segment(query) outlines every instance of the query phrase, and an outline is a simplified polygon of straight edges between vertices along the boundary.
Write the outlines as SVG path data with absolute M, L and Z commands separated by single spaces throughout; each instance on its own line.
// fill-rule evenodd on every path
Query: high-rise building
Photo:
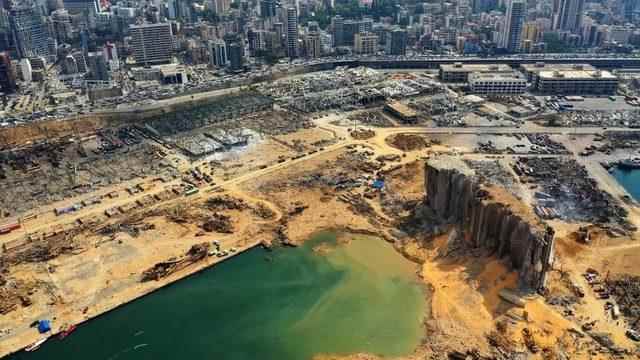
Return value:
M 91 80 L 107 81 L 110 79 L 110 75 L 105 58 L 101 52 L 90 52 L 87 59 L 88 61 L 89 72 L 87 78 Z
M 397 28 L 387 33 L 387 36 L 385 48 L 385 52 L 389 55 L 406 55 L 406 51 L 408 39 L 407 31 Z
M 360 54 L 374 54 L 377 52 L 378 42 L 378 37 L 376 34 L 369 32 L 360 32 L 355 35 L 354 45 L 354 49 L 355 53 Z
M 530 45 L 531 44 L 538 42 L 540 33 L 537 24 L 534 22 L 526 22 L 523 26 L 521 38 L 522 45 L 523 44 L 528 41 Z
M 314 58 L 320 57 L 322 52 L 321 39 L 320 33 L 317 31 L 311 31 L 306 35 L 305 40 L 305 48 L 307 57 Z
M 249 49 L 250 53 L 254 56 L 257 54 L 263 53 L 266 49 L 266 31 L 262 30 L 248 29 L 247 36 L 249 44 Z
M 67 55 L 62 61 L 61 66 L 62 64 L 62 73 L 68 75 L 70 75 L 78 73 L 78 67 L 76 61 L 76 59 L 71 55 Z
M 276 36 L 281 43 L 283 43 L 283 40 L 286 35 L 285 34 L 285 27 L 284 23 L 280 22 L 275 22 L 274 24 L 273 22 L 272 28 L 276 35 Z
M 574 32 L 578 32 L 581 28 L 584 8 L 584 4 L 585 0 L 554 0 L 554 23 L 553 30 L 562 30 Z
M 16 52 L 19 58 L 41 56 L 48 56 L 49 52 L 48 39 L 49 35 L 48 28 L 38 8 L 34 5 L 22 5 L 11 9 L 9 19 L 13 35 Z
M 62 0 L 46 0 L 47 13 L 53 12 L 54 11 L 59 10 L 64 8 L 64 5 Z
M 344 42 L 344 19 L 339 15 L 338 15 L 334 17 L 333 16 L 331 25 L 333 37 L 333 44 L 335 47 L 339 46 L 343 46 Z
M 276 4 L 275 0 L 260 0 L 259 5 L 260 3 L 260 16 L 263 18 L 268 18 L 276 16 Z
M 47 61 L 52 64 L 56 62 L 57 60 L 57 56 L 58 44 L 57 40 L 53 37 L 48 37 L 47 39 L 48 53 Z
M 504 30 L 501 47 L 508 50 L 510 52 L 515 52 L 519 51 L 521 44 L 521 38 L 523 25 L 526 14 L 526 3 L 522 0 L 512 0 L 508 5 L 507 9 L 505 29 Z
M 466 37 L 462 36 L 458 36 L 456 40 L 456 48 L 457 52 L 462 54 L 463 53 L 465 52 L 466 40 L 467 40 Z
M 73 53 L 71 55 L 75 61 L 76 71 L 77 73 L 81 73 L 83 74 L 87 72 L 88 72 L 88 68 L 86 60 L 86 58 L 83 53 L 83 52 L 78 51 Z
M 28 83 L 32 82 L 32 68 L 30 60 L 26 58 L 24 58 L 19 61 L 19 69 L 20 77 L 24 82 Z
M 320 27 L 318 22 L 314 21 L 309 21 L 307 25 L 308 32 L 320 32 Z
M 229 53 L 229 68 L 233 71 L 237 71 L 242 69 L 244 61 L 243 50 L 241 44 L 235 42 L 228 45 Z
M 59 9 L 51 13 L 51 20 L 53 24 L 54 34 L 53 34 L 58 41 L 58 42 L 63 43 L 68 41 L 72 38 L 73 32 L 71 21 L 71 17 L 68 11 L 63 9 Z
M 176 0 L 168 0 L 167 5 L 167 17 L 172 20 L 173 20 L 177 19 L 179 11 L 178 8 L 178 1 Z
M 218 40 L 210 40 L 208 43 L 208 49 L 210 58 L 209 63 L 212 66 L 219 67 L 223 67 L 227 65 L 228 59 L 225 42 L 221 40 L 217 39 Z
M 101 11 L 101 6 L 99 0 L 63 0 L 63 5 L 65 10 L 66 10 L 71 14 L 83 14 L 94 15 Z
M 488 12 L 495 9 L 498 5 L 498 1 L 496 0 L 472 0 L 471 5 L 472 12 L 475 13 Z
M 2 52 L 0 55 L 0 88 L 4 94 L 10 94 L 15 92 L 17 88 L 16 83 L 16 76 L 12 66 L 10 57 L 7 52 Z
M 159 23 L 157 24 L 150 24 L 134 25 L 130 26 L 130 33 L 132 37 L 131 46 L 133 50 L 134 61 L 138 64 L 145 64 L 164 63 L 171 62 L 174 45 L 174 40 L 171 25 L 170 23 Z
M 364 18 L 361 20 L 347 20 L 343 22 L 342 27 L 342 31 L 341 46 L 354 46 L 355 36 L 357 33 L 368 32 L 372 32 L 373 28 L 373 20 L 370 18 Z
M 115 44 L 107 41 L 103 48 L 103 55 L 108 66 L 111 71 L 115 71 L 119 70 L 120 66 L 118 55 L 117 48 Z
M 229 0 L 212 0 L 213 9 L 215 13 L 220 15 L 225 13 L 230 9 L 230 5 L 231 1 Z
M 298 25 L 297 12 L 295 7 L 290 7 L 286 9 L 287 18 L 286 31 L 287 53 L 288 57 L 292 59 L 298 57 Z
M 640 8 L 640 4 L 638 4 L 638 0 L 620 0 L 622 1 L 621 8 L 622 16 L 626 19 L 624 20 L 631 21 L 633 18 L 633 14 L 635 10 Z

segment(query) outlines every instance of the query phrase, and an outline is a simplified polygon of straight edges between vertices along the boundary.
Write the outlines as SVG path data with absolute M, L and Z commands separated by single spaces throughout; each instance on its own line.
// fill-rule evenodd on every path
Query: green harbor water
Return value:
M 52 338 L 36 352 L 15 354 L 11 359 L 150 359 L 305 360 L 322 353 L 345 354 L 364 352 L 387 356 L 410 355 L 424 334 L 422 319 L 426 304 L 424 288 L 418 282 L 414 266 L 395 251 L 390 244 L 376 238 L 357 236 L 350 243 L 337 245 L 335 233 L 325 232 L 317 235 L 299 248 L 280 248 L 270 252 L 256 248 L 194 276 L 167 287 L 78 327 L 76 331 L 62 341 Z M 330 245 L 331 250 L 321 255 L 312 249 L 323 243 Z

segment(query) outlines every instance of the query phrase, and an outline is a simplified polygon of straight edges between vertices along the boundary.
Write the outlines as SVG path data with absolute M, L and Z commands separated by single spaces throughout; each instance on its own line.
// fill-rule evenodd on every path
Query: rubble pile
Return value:
M 589 126 L 598 127 L 604 126 L 609 127 L 640 127 L 640 110 L 628 110 L 606 111 L 591 111 L 574 111 L 561 113 L 557 125 L 561 126 L 570 127 L 582 126 L 587 127 Z
M 344 68 L 337 68 L 336 71 L 307 74 L 300 77 L 283 79 L 273 82 L 261 84 L 257 89 L 264 94 L 272 97 L 283 107 L 302 113 L 321 111 L 334 108 L 351 109 L 379 102 L 384 100 L 384 95 L 374 85 L 384 80 L 384 74 L 372 69 L 362 67 L 353 69 Z
M 211 211 L 232 210 L 240 210 L 240 211 L 248 209 L 249 205 L 242 199 L 235 198 L 226 194 L 224 195 L 211 197 L 205 201 L 205 207 Z
M 350 149 L 350 150 L 340 155 L 336 161 L 336 165 L 341 168 L 346 169 L 347 171 L 368 173 L 370 174 L 379 171 L 383 165 L 380 161 L 374 161 L 370 160 L 372 155 L 374 154 L 371 150 L 359 151 L 355 149 Z
M 313 172 L 293 179 L 287 180 L 284 185 L 288 187 L 318 188 L 323 187 L 331 187 L 338 191 L 347 190 L 362 186 L 363 181 L 359 180 L 346 172 L 340 172 L 332 174 L 323 174 L 319 172 Z
M 262 219 L 267 220 L 271 220 L 275 218 L 276 217 L 276 213 L 271 209 L 267 206 L 265 205 L 261 202 L 259 202 L 253 207 L 252 208 L 252 212 L 257 216 Z
M 207 102 L 197 106 L 192 106 L 156 116 L 152 118 L 145 120 L 145 125 L 140 129 L 152 136 L 169 137 L 184 132 L 188 132 L 193 130 L 254 113 L 271 109 L 273 105 L 273 101 L 270 97 L 261 95 L 251 91 L 246 91 L 239 95 L 234 94 L 208 99 Z
M 375 131 L 366 129 L 355 129 L 357 130 L 350 131 L 350 136 L 355 139 L 358 140 L 364 140 L 369 139 L 375 136 Z
M 437 115 L 432 117 L 438 127 L 463 127 L 467 126 L 467 122 L 466 122 L 465 118 L 468 113 L 467 112 L 463 112 L 453 111 L 455 112 L 450 112 L 443 115 Z
M 164 216 L 170 221 L 175 223 L 182 224 L 190 222 L 194 217 L 191 213 L 189 208 L 183 204 L 178 204 L 172 207 L 155 210 L 150 212 L 149 215 L 154 216 L 152 215 Z
M 406 151 L 412 151 L 419 150 L 425 148 L 429 146 L 429 144 L 425 138 L 419 135 L 407 134 L 399 134 L 391 137 L 387 140 L 390 145 L 401 150 Z
M 0 192 L 0 202 L 6 205 L 3 210 L 10 213 L 19 213 L 71 197 L 93 192 L 100 188 L 139 177 L 150 176 L 172 177 L 177 176 L 177 172 L 173 167 L 163 166 L 164 153 L 157 145 L 146 140 L 143 134 L 131 126 L 99 131 L 93 136 L 80 140 L 69 137 L 60 139 L 52 139 L 48 142 L 34 144 L 21 148 L 13 148 L 0 152 L 0 187 L 15 190 Z
M 536 183 L 543 189 L 537 193 L 538 203 L 554 210 L 561 219 L 605 224 L 612 223 L 622 225 L 627 231 L 632 229 L 626 218 L 628 212 L 608 193 L 600 189 L 595 181 L 589 175 L 585 168 L 572 159 L 548 158 L 536 158 L 520 157 L 513 166 L 515 172 L 519 176 L 522 183 Z
M 296 201 L 289 204 L 287 211 L 287 217 L 291 217 L 302 214 L 305 210 L 309 208 L 309 206 L 305 204 L 300 201 Z
M 349 204 L 349 210 L 356 214 L 368 217 L 370 219 L 378 219 L 378 215 L 370 204 L 366 200 L 362 195 L 355 193 L 350 192 L 341 195 L 337 198 L 341 201 Z
M 119 232 L 123 232 L 128 234 L 132 237 L 138 237 L 141 232 L 155 229 L 155 225 L 142 222 L 137 223 L 118 223 L 105 225 L 105 226 L 98 229 L 97 233 L 106 236 L 110 236 L 115 234 Z
M 570 154 L 570 152 L 561 144 L 550 139 L 549 135 L 543 134 L 526 134 L 527 138 L 532 145 L 531 149 L 531 153 L 536 154 Z
M 282 135 L 292 133 L 302 129 L 309 129 L 315 126 L 308 118 L 294 112 L 284 111 L 271 111 L 264 113 L 257 113 L 249 115 L 240 119 L 237 119 L 232 122 L 226 122 L 224 125 L 237 127 L 242 126 L 262 134 L 273 135 Z
M 634 322 L 633 324 L 636 330 L 640 330 L 640 324 L 637 323 L 640 318 L 640 276 L 624 275 L 616 275 L 608 278 L 605 283 L 609 293 L 612 295 L 619 307 L 622 314 Z
M 146 270 L 142 273 L 141 282 L 145 282 L 154 280 L 156 281 L 168 276 L 175 272 L 184 268 L 207 257 L 210 245 L 207 241 L 203 243 L 195 244 L 189 249 L 185 255 L 177 259 L 172 259 L 155 264 L 154 266 Z
M 226 233 L 229 234 L 234 232 L 233 224 L 230 217 L 220 213 L 214 213 L 206 219 L 202 225 L 202 229 L 208 232 Z
M 11 265 L 15 265 L 23 263 L 35 263 L 44 262 L 55 258 L 63 254 L 70 253 L 78 248 L 74 242 L 75 232 L 63 232 L 41 239 L 37 239 L 25 243 L 16 247 L 3 251 L 0 257 L 0 267 Z
M 408 106 L 415 110 L 421 115 L 425 117 L 444 114 L 457 111 L 459 103 L 452 97 L 448 96 L 446 92 L 442 93 L 434 96 L 431 96 L 409 100 Z M 452 125 L 451 123 L 441 125 L 441 126 Z M 447 118 L 443 116 L 442 119 Z
M 34 288 L 33 284 L 28 283 L 24 281 L 13 279 L 7 279 L 0 275 L 0 314 L 5 315 L 16 309 L 19 305 L 26 307 L 30 306 L 32 302 L 29 297 L 32 293 Z
M 501 186 L 514 195 L 518 196 L 518 188 L 516 181 L 511 172 L 507 171 L 500 163 L 498 160 L 490 161 L 486 161 L 470 160 L 468 159 L 464 162 L 475 172 L 478 177 L 478 181 L 482 184 L 491 184 Z
M 608 132 L 603 136 L 595 140 L 601 140 L 605 142 L 604 144 L 600 146 L 594 147 L 595 150 L 605 153 L 610 154 L 613 150 L 618 149 L 640 149 L 640 132 L 624 132 Z
M 485 142 L 481 141 L 479 142 L 474 150 L 474 152 L 478 153 L 489 154 L 498 154 L 509 153 L 508 150 L 504 149 L 498 149 L 496 145 L 493 141 L 489 140 L 485 141 Z
M 377 111 L 363 111 L 356 114 L 351 115 L 347 118 L 351 123 L 356 122 L 360 124 L 365 125 L 376 127 L 390 127 L 394 126 L 393 122 L 379 112 Z

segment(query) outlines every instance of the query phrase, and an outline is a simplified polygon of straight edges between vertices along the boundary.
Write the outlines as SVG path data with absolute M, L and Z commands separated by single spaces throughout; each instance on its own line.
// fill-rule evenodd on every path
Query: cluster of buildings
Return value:
M 588 64 L 551 64 L 538 62 L 531 64 L 524 64 L 517 70 L 505 64 L 494 64 L 490 65 L 457 63 L 441 65 L 439 71 L 439 77 L 444 82 L 455 83 L 465 86 L 473 93 L 483 95 L 517 95 L 529 90 L 535 93 L 547 95 L 612 95 L 616 93 L 619 81 L 618 77 L 608 71 L 599 70 Z
M 136 91 L 135 81 L 153 78 L 161 84 L 185 84 L 192 80 L 192 70 L 205 68 L 220 78 L 284 62 L 298 62 L 328 56 L 335 57 L 356 55 L 363 56 L 405 57 L 417 54 L 475 54 L 496 55 L 513 53 L 558 52 L 583 48 L 593 51 L 632 51 L 640 45 L 640 2 L 636 0 L 593 1 L 589 0 L 433 0 L 405 1 L 283 0 L 0 0 L 0 92 L 11 94 L 33 83 L 54 80 L 75 89 L 118 89 L 104 94 L 119 94 Z M 467 71 L 452 65 L 443 77 L 445 81 L 466 81 L 479 92 L 491 91 L 494 83 L 508 83 L 515 91 L 531 80 L 499 69 L 495 75 L 469 74 L 482 71 Z M 535 87 L 551 92 L 561 88 L 567 78 L 581 78 L 584 82 L 612 80 L 606 73 L 587 69 L 564 74 L 540 72 Z

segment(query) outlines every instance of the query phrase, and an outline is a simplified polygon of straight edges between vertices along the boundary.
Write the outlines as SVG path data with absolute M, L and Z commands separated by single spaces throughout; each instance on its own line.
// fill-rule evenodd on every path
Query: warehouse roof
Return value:
M 440 70 L 448 72 L 511 72 L 512 68 L 505 64 L 469 64 L 456 63 L 452 64 L 440 64 Z
M 592 71 L 597 69 L 589 64 L 551 64 L 540 62 L 536 63 L 530 64 L 521 64 L 522 69 L 526 72 L 556 71 L 579 70 L 587 70 Z
M 591 70 L 568 70 L 564 71 L 543 71 L 538 74 L 541 79 L 561 79 L 584 80 L 611 79 L 616 79 L 618 78 L 609 71 Z

